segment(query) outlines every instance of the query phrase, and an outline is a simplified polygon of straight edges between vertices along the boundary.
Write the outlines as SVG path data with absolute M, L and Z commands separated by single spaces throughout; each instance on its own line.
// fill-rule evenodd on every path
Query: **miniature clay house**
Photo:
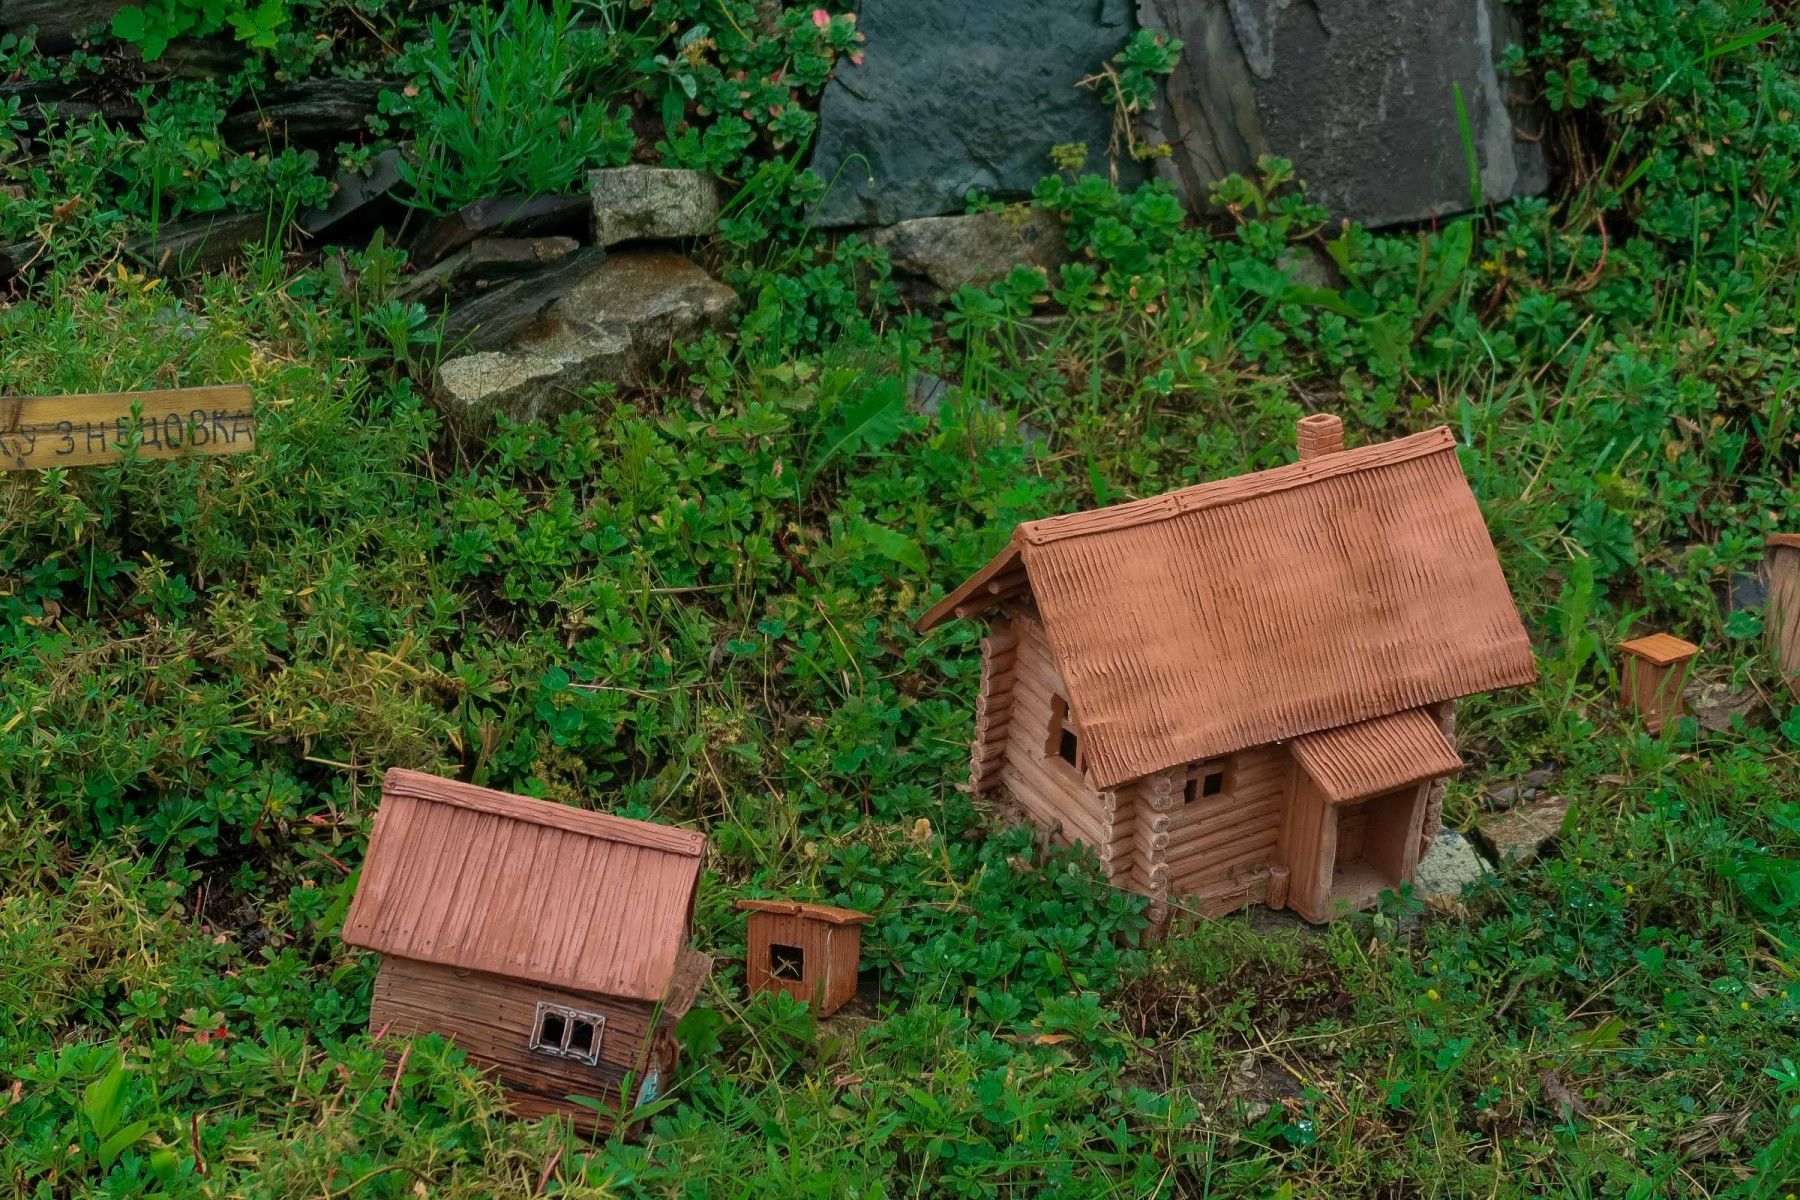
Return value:
M 1621 700 L 1627 710 L 1638 714 L 1649 733 L 1660 733 L 1669 721 L 1681 715 L 1683 688 L 1692 662 L 1698 652 L 1698 646 L 1666 633 L 1657 633 L 1621 643 Z
M 369 1028 L 392 1038 L 435 1032 L 455 1041 L 472 1060 L 492 1069 L 518 1115 L 569 1114 L 582 1129 L 608 1128 L 610 1120 L 566 1099 L 572 1094 L 598 1099 L 616 1112 L 628 1088 L 636 1104 L 653 1097 L 675 1065 L 674 1023 L 690 1008 L 711 966 L 710 958 L 689 948 L 693 907 L 706 840 L 699 834 L 496 791 L 412 771 L 388 771 L 362 875 L 344 924 L 343 941 L 381 954 Z
M 1171 905 L 1216 915 L 1259 900 L 1323 922 L 1407 881 L 1440 822 L 1443 779 L 1462 765 L 1451 743 L 1456 697 L 1535 681 L 1535 659 L 1447 428 L 1346 451 L 1337 418 L 1317 415 L 1300 421 L 1300 462 L 1116 506 L 1023 523 L 997 557 L 922 617 L 921 630 L 957 616 L 987 621 L 971 768 L 976 793 L 1001 793 L 1060 839 L 1092 845 L 1113 883 L 1149 895 L 1151 920 L 1164 921 Z
M 781 990 L 812 1006 L 816 1014 L 822 1017 L 836 1011 L 856 993 L 862 927 L 872 919 L 865 913 L 825 905 L 773 900 L 738 900 L 737 907 L 747 912 L 746 981 L 749 991 Z
M 1787 533 L 1772 535 L 1766 542 L 1765 566 L 1767 589 L 1765 613 L 1765 640 L 1768 653 L 1793 688 L 1800 688 L 1800 533 Z

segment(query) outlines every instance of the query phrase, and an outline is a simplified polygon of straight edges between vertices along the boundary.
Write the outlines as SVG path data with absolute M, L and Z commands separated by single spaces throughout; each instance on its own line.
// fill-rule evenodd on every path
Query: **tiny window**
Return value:
M 550 1056 L 569 1058 L 591 1066 L 597 1063 L 605 1021 L 604 1015 L 546 1002 L 538 1002 L 529 1047 L 534 1052 Z
M 771 942 L 770 949 L 769 974 L 772 979 L 798 981 L 804 978 L 804 951 L 799 947 Z
M 1079 737 L 1073 726 L 1074 722 L 1070 719 L 1067 701 L 1061 697 L 1053 697 L 1050 729 L 1046 749 L 1046 757 L 1057 757 L 1080 770 L 1082 764 Z
M 1215 760 L 1194 765 L 1188 771 L 1184 788 L 1184 802 L 1191 803 L 1200 799 L 1213 798 L 1227 793 L 1230 788 L 1230 766 L 1228 760 Z

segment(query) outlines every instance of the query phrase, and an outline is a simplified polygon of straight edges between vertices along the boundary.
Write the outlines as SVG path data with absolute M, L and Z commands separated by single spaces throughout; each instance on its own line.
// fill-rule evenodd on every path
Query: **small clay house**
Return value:
M 781 990 L 812 1006 L 818 1016 L 830 1015 L 854 996 L 856 990 L 862 926 L 872 921 L 869 915 L 849 909 L 792 901 L 747 899 L 736 902 L 739 909 L 747 912 L 746 980 L 749 991 Z
M 1683 714 L 1683 690 L 1691 667 L 1700 647 L 1665 632 L 1659 632 L 1621 643 L 1621 701 L 1626 710 L 1637 714 L 1650 734 L 1660 734 L 1668 723 Z
M 572 1094 L 596 1098 L 616 1111 L 624 1099 L 638 1104 L 654 1097 L 675 1066 L 674 1024 L 693 1003 L 712 961 L 687 945 L 706 839 L 700 834 L 492 790 L 407 770 L 388 771 L 362 874 L 344 924 L 343 941 L 381 953 L 369 1026 L 387 1038 L 435 1032 L 455 1041 L 472 1060 L 493 1069 L 519 1116 L 567 1113 L 583 1129 L 606 1128 L 611 1121 L 565 1099 Z
M 1116 506 L 1023 523 L 1002 552 L 919 620 L 922 631 L 957 616 L 987 621 L 971 772 L 975 792 L 1002 794 L 1062 839 L 1090 844 L 1115 884 L 1150 896 L 1152 920 L 1165 919 L 1171 903 L 1213 915 L 1256 901 L 1288 906 L 1315 923 L 1368 904 L 1383 890 L 1407 882 L 1439 823 L 1443 780 L 1462 765 L 1452 743 L 1455 698 L 1536 680 L 1534 656 L 1447 428 L 1346 451 L 1337 418 L 1317 415 L 1300 422 L 1300 462 Z

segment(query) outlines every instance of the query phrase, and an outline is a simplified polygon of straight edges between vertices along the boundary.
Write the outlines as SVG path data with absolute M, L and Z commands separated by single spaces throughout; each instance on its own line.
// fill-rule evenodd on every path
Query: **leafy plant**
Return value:
M 400 65 L 412 82 L 402 90 L 382 92 L 381 110 L 411 132 L 414 142 L 401 170 L 417 205 L 439 213 L 489 195 L 558 193 L 575 189 L 587 168 L 624 163 L 635 143 L 622 97 L 589 91 L 589 82 L 606 74 L 620 50 L 608 7 L 599 10 L 607 18 L 591 24 L 581 20 L 573 0 L 555 0 L 547 6 L 528 0 L 508 0 L 499 6 L 475 5 L 448 19 L 433 17 L 427 36 L 401 56 Z

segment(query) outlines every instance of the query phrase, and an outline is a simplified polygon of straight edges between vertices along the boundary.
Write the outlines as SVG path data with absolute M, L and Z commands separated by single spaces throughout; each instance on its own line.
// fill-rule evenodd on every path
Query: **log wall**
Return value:
M 1766 649 L 1793 689 L 1800 693 L 1800 547 L 1784 543 L 1770 545 L 1766 558 L 1767 596 L 1765 619 Z
M 556 1111 L 570 1113 L 585 1128 L 595 1127 L 594 1113 L 564 1100 L 570 1094 L 593 1096 L 616 1110 L 628 1072 L 635 1092 L 648 1068 L 648 1047 L 653 1034 L 654 1006 L 621 999 L 574 992 L 387 955 L 382 961 L 374 986 L 370 1020 L 370 1031 L 392 1039 L 435 1032 L 453 1041 L 474 1061 L 492 1070 L 522 1116 Z M 604 1015 L 599 1061 L 592 1066 L 568 1059 L 534 1053 L 528 1048 L 539 1000 Z M 657 1061 L 666 1067 L 673 1061 L 659 1053 Z
M 1054 664 L 1042 625 L 1032 616 L 1021 614 L 1012 621 L 1011 674 L 1004 679 L 996 673 L 991 685 L 996 692 L 1003 685 L 1009 694 L 1008 714 L 999 777 L 1009 796 L 1037 823 L 1065 843 L 1082 842 L 1094 848 L 1110 878 L 1121 881 L 1129 871 L 1130 804 L 1121 804 L 1118 793 L 1099 793 L 1087 776 L 1048 750 L 1054 698 L 1067 698 L 1065 686 Z M 1071 711 L 1069 718 L 1079 735 L 1079 713 Z

